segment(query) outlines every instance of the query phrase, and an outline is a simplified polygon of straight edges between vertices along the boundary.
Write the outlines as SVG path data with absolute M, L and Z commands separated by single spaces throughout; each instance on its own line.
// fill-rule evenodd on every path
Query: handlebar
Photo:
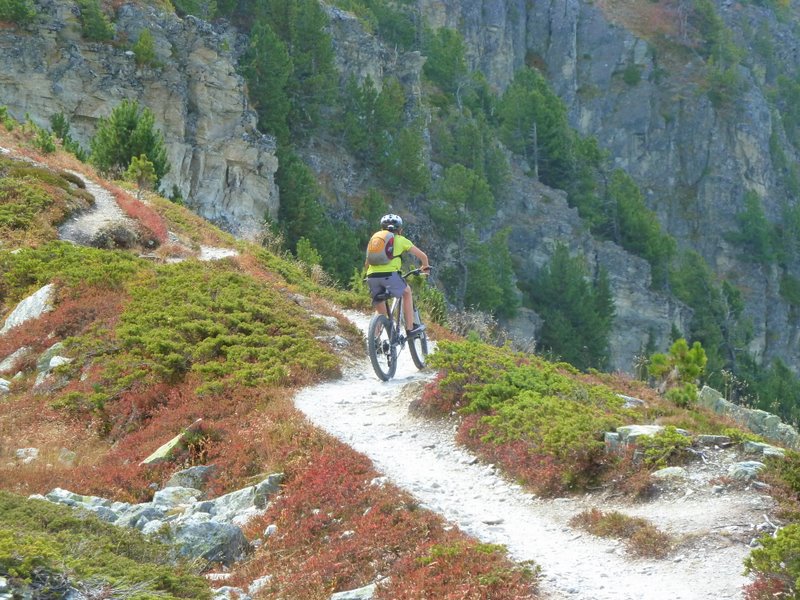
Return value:
M 427 275 L 432 267 L 429 264 L 427 272 L 422 270 L 422 267 L 418 267 L 404 274 L 401 274 L 401 278 L 405 279 L 410 276 L 415 275 Z

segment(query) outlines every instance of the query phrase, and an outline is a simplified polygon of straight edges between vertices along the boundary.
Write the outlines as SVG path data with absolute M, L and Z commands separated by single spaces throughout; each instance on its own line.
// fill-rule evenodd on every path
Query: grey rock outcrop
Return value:
M 376 592 L 377 588 L 376 583 L 356 589 L 335 593 L 331 595 L 330 600 L 372 600 Z
M 241 529 L 251 518 L 262 513 L 269 505 L 270 499 L 278 492 L 283 474 L 272 474 L 258 484 L 238 490 L 211 500 L 204 500 L 202 490 L 177 486 L 167 487 L 156 492 L 151 502 L 135 504 L 116 502 L 96 496 L 86 496 L 57 488 L 41 498 L 93 513 L 99 518 L 118 526 L 134 528 L 172 545 L 178 555 L 190 558 L 199 558 L 228 565 L 242 558 L 250 549 L 250 545 L 244 536 Z
M 698 405 L 714 412 L 728 416 L 755 433 L 767 439 L 782 443 L 790 448 L 800 449 L 800 434 L 791 426 L 782 422 L 778 416 L 762 410 L 747 408 L 733 403 L 725 399 L 720 392 L 705 385 L 698 395 Z
M 38 318 L 46 312 L 52 310 L 55 293 L 55 284 L 47 284 L 20 302 L 12 311 L 5 320 L 3 327 L 0 330 L 0 335 L 7 333 L 10 329 L 17 327 L 32 319 Z
M 36 4 L 42 21 L 33 32 L 8 27 L 0 30 L 0 101 L 17 120 L 28 114 L 35 123 L 49 129 L 49 117 L 62 112 L 71 123 L 70 135 L 87 149 L 100 118 L 107 117 L 124 99 L 135 100 L 154 112 L 156 128 L 164 134 L 171 170 L 161 183 L 167 195 L 176 187 L 189 207 L 206 218 L 239 235 L 250 236 L 262 230 L 265 216 L 275 217 L 278 209 L 278 192 L 273 180 L 277 165 L 274 140 L 257 132 L 255 113 L 248 107 L 243 80 L 236 72 L 237 52 L 243 42 L 230 26 L 209 24 L 192 17 L 181 19 L 146 6 L 127 4 L 118 9 L 115 21 L 118 44 L 89 43 L 81 38 L 77 4 L 43 0 Z M 157 66 L 139 66 L 120 40 L 134 42 L 145 27 L 153 34 L 157 58 Z

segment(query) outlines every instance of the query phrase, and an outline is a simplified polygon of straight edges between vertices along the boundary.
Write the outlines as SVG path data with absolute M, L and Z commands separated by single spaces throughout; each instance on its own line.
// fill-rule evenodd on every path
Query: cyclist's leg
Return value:
M 414 328 L 414 321 L 413 300 L 411 286 L 408 284 L 403 292 L 403 309 L 406 331 L 408 332 Z
M 386 278 L 381 277 L 377 278 L 368 278 L 367 282 L 370 292 L 373 308 L 380 314 L 386 315 L 387 313 L 384 300 L 377 300 L 376 297 L 378 294 L 382 294 L 388 291 L 387 285 L 388 279 L 388 273 Z

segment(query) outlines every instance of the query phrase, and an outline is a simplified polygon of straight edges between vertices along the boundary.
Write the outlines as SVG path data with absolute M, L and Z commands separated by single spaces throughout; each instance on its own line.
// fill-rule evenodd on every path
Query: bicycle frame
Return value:
M 370 322 L 368 333 L 368 352 L 374 369 L 379 378 L 385 381 L 393 377 L 396 371 L 398 355 L 408 342 L 413 362 L 419 370 L 425 368 L 425 358 L 428 352 L 427 336 L 424 332 L 408 339 L 404 334 L 403 296 L 392 297 L 385 292 L 376 296 L 376 300 L 382 301 L 385 308 L 386 314 L 375 314 Z M 421 269 L 415 269 L 403 275 L 404 279 L 411 275 L 420 273 Z M 415 319 L 420 322 L 418 312 L 415 308 Z

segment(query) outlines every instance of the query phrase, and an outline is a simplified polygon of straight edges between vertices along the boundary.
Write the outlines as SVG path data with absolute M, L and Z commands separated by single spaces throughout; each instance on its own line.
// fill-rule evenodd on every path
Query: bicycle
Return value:
M 404 334 L 405 330 L 402 306 L 402 297 L 392 298 L 386 290 L 375 296 L 375 300 L 385 302 L 386 314 L 375 314 L 370 321 L 367 334 L 368 338 L 368 351 L 374 371 L 381 380 L 387 381 L 393 377 L 396 371 L 398 355 L 408 341 L 412 361 L 419 370 L 425 369 L 428 352 L 428 341 L 425 329 L 408 339 Z M 404 280 L 409 276 L 421 274 L 423 269 L 417 268 L 401 276 Z M 422 324 L 417 307 L 414 311 L 414 318 L 416 323 Z

